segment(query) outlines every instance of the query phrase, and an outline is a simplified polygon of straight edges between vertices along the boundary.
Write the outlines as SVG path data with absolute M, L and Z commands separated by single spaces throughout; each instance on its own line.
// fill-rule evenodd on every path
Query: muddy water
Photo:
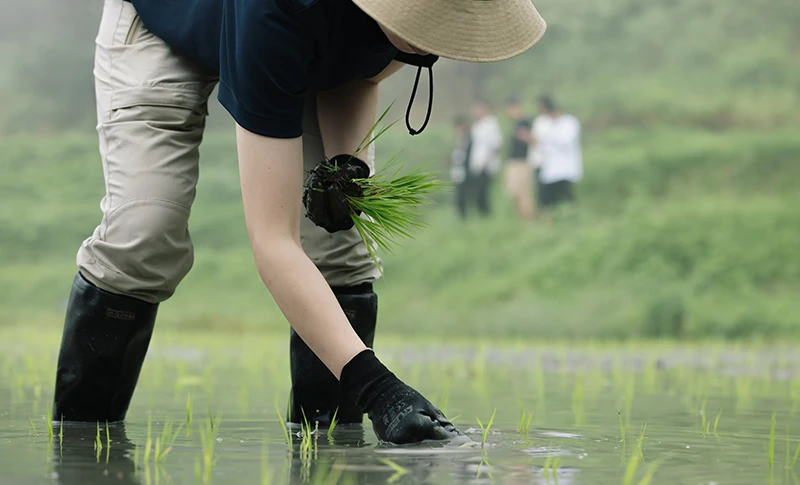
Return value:
M 288 390 L 286 341 L 282 336 L 156 335 L 125 425 L 101 427 L 97 446 L 98 426 L 57 428 L 51 440 L 46 426 L 59 333 L 57 328 L 51 332 L 0 331 L 0 484 L 34 483 L 77 484 L 301 483 L 320 484 L 430 483 L 573 484 L 727 484 L 800 483 L 800 458 L 791 466 L 800 444 L 800 348 L 789 346 L 683 346 L 664 344 L 597 345 L 451 344 L 444 348 L 425 343 L 386 339 L 377 343 L 379 355 L 403 378 L 436 403 L 475 443 L 471 446 L 438 443 L 402 447 L 380 446 L 369 426 L 318 430 L 303 442 L 297 430 L 291 430 L 288 444 L 278 412 L 284 411 Z M 165 426 L 172 427 L 171 450 L 157 461 L 155 442 L 162 437 Z M 496 414 L 484 441 L 478 419 L 485 425 Z M 775 417 L 774 440 L 770 440 L 773 412 Z

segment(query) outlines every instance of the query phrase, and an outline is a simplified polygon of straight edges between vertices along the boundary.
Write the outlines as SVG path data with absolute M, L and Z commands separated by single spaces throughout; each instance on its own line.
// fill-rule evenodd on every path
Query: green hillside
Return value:
M 387 259 L 386 280 L 381 286 L 382 320 L 395 331 L 421 331 L 446 334 L 529 335 L 615 337 L 680 333 L 690 337 L 800 334 L 800 305 L 794 297 L 800 290 L 800 193 L 795 182 L 800 178 L 800 141 L 795 131 L 714 133 L 662 128 L 654 131 L 612 131 L 591 135 L 586 143 L 587 179 L 579 186 L 579 207 L 560 216 L 555 227 L 523 227 L 512 217 L 509 203 L 496 191 L 497 218 L 459 223 L 445 199 L 429 215 L 432 226 Z M 102 181 L 93 137 L 64 136 L 49 139 L 17 138 L 2 142 L 2 172 L 15 174 L 0 181 L 3 203 L 0 212 L 0 287 L 0 321 L 57 323 L 73 271 L 75 249 L 98 221 Z M 285 325 L 255 272 L 243 222 L 232 138 L 210 135 L 202 152 L 201 182 L 190 226 L 197 249 L 196 267 L 162 313 L 167 324 L 237 328 L 279 328 Z M 404 151 L 406 160 L 435 160 L 447 150 L 445 131 L 436 126 L 413 151 Z M 396 130 L 380 147 L 387 154 L 406 142 L 407 136 Z

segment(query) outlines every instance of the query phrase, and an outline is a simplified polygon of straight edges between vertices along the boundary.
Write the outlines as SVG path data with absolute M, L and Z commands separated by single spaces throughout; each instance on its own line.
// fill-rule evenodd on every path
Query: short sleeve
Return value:
M 303 108 L 308 85 L 308 72 L 312 57 L 311 43 L 293 11 L 281 0 L 219 0 L 224 2 L 220 48 L 220 68 L 219 101 L 241 127 L 256 134 L 277 138 L 294 138 L 302 135 Z

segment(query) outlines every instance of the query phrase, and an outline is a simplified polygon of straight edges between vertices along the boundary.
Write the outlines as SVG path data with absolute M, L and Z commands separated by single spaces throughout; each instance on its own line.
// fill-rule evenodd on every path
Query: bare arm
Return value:
M 378 84 L 401 68 L 406 65 L 397 61 L 393 61 L 381 73 L 370 79 L 353 81 L 334 90 L 319 93 L 317 100 L 318 118 L 326 156 L 331 157 L 341 154 L 354 152 L 360 143 L 374 125 L 376 118 L 378 99 Z M 366 156 L 360 157 L 366 161 Z
M 338 379 L 344 365 L 366 348 L 353 329 L 326 281 L 302 249 L 300 241 L 302 175 L 302 139 L 278 139 L 259 136 L 237 125 L 237 140 L 244 211 L 258 271 L 262 279 L 294 330 Z M 378 97 L 378 82 L 403 66 L 399 63 L 392 64 L 373 80 L 354 81 L 334 90 L 318 94 L 318 115 L 326 156 L 331 157 L 338 154 L 353 153 L 375 122 Z
M 345 364 L 366 347 L 352 328 L 330 288 L 319 271 L 305 253 L 300 244 L 301 193 L 303 176 L 302 149 L 301 139 L 278 139 L 259 136 L 237 125 L 237 141 L 242 193 L 246 222 L 259 274 L 283 313 L 296 332 L 338 379 Z

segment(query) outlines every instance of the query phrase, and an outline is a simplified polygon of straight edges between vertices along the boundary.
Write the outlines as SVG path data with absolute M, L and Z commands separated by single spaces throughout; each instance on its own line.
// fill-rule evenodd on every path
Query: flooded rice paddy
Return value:
M 270 484 L 380 484 L 384 483 L 489 484 L 800 484 L 800 347 L 790 345 L 654 344 L 467 343 L 440 345 L 437 341 L 379 338 L 375 351 L 398 375 L 438 405 L 473 441 L 472 445 L 434 443 L 400 447 L 378 444 L 366 417 L 363 426 L 312 430 L 284 429 L 283 420 L 289 388 L 287 340 L 284 336 L 156 333 L 125 426 L 96 423 L 86 426 L 47 427 L 60 330 L 34 331 L 0 330 L 0 484 Z

